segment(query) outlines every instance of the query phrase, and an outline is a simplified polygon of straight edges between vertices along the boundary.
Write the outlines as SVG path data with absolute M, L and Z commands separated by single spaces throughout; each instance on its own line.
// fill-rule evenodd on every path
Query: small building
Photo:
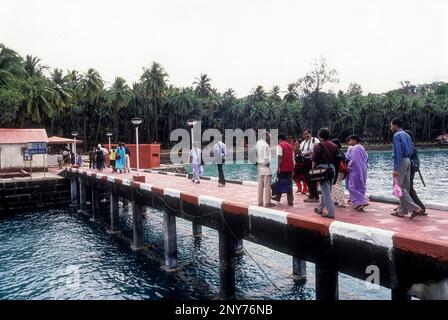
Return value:
M 26 161 L 25 157 L 29 142 L 48 142 L 48 137 L 45 129 L 24 129 L 4 128 L 0 128 L 0 172 L 11 171 L 17 171 L 21 169 L 29 168 L 31 166 L 34 168 L 43 168 L 46 159 L 46 155 L 34 155 L 31 163 Z

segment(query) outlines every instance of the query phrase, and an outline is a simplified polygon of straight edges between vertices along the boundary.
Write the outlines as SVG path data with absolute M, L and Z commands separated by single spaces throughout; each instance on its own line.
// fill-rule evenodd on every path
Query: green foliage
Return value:
M 211 128 L 228 129 L 266 128 L 278 129 L 290 136 L 298 137 L 306 126 L 316 132 L 320 127 L 327 126 L 335 138 L 344 139 L 350 134 L 359 133 L 367 142 L 388 142 L 392 138 L 387 125 L 394 116 L 402 117 L 406 128 L 412 131 L 417 140 L 432 141 L 435 137 L 448 130 L 448 84 L 440 82 L 415 86 L 408 81 L 401 83 L 401 88 L 381 94 L 364 93 L 360 85 L 352 82 L 346 92 L 341 91 L 334 93 L 328 90 L 327 86 L 338 82 L 337 71 L 328 66 L 325 59 L 316 60 L 307 74 L 287 86 L 285 92 L 277 85 L 267 90 L 261 86 L 256 86 L 246 97 L 237 97 L 233 89 L 229 89 L 222 93 L 213 88 L 213 83 L 207 74 L 200 74 L 189 87 L 180 88 L 168 85 L 168 74 L 162 66 L 155 62 L 148 68 L 144 68 L 139 82 L 129 86 L 123 78 L 117 77 L 110 87 L 106 87 L 100 74 L 91 67 L 85 74 L 74 70 L 48 69 L 39 58 L 28 55 L 23 59 L 15 51 L 0 44 L 0 126 L 45 127 L 50 135 L 57 134 L 69 137 L 74 130 L 79 131 L 86 148 L 97 143 L 106 141 L 106 132 L 113 132 L 113 141 L 133 142 L 134 137 L 130 119 L 137 116 L 144 119 L 141 132 L 143 142 L 159 141 L 168 147 L 170 132 L 177 128 L 186 128 L 186 119 L 201 119 L 203 129 Z

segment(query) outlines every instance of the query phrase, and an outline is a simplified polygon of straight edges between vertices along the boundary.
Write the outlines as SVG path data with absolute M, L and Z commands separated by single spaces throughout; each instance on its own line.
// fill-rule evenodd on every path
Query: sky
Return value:
M 325 57 L 329 65 L 337 70 L 340 83 L 326 87 L 332 90 L 346 90 L 351 82 L 359 83 L 365 92 L 381 93 L 399 87 L 402 80 L 417 84 L 438 81 L 448 81 L 448 0 L 337 0 L 294 0 L 120 0 L 0 0 L 0 42 L 24 55 L 31 54 L 41 58 L 44 65 L 83 72 L 92 67 L 98 70 L 109 86 L 117 75 L 123 77 L 131 84 L 139 79 L 143 67 L 149 67 L 153 61 L 160 62 L 169 75 L 169 83 L 179 87 L 190 86 L 202 72 L 211 78 L 213 86 L 222 91 L 232 87 L 238 96 L 248 95 L 255 86 L 262 85 L 268 90 L 278 84 L 284 91 L 288 85 L 308 73 L 315 58 Z

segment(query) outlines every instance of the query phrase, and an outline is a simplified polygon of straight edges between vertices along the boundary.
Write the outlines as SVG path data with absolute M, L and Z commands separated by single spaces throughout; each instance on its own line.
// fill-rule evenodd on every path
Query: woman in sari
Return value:
M 368 201 L 365 194 L 366 192 L 367 172 L 368 166 L 368 156 L 364 148 L 361 144 L 361 138 L 357 135 L 352 135 L 348 137 L 348 143 L 351 147 L 349 152 L 347 153 L 348 167 L 349 173 L 348 190 L 350 194 L 350 199 L 356 210 L 360 211 L 369 205 Z
M 118 147 L 117 149 L 116 147 L 115 163 L 115 167 L 117 172 L 119 173 L 123 173 L 125 167 L 125 163 L 126 155 L 125 150 L 122 144 L 120 143 Z

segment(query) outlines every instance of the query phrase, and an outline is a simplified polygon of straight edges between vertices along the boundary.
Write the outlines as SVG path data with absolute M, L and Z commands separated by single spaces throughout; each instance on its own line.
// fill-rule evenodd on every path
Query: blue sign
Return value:
M 47 142 L 31 142 L 29 143 L 28 144 L 28 148 L 27 152 L 29 155 L 40 154 L 46 154 L 47 152 Z

